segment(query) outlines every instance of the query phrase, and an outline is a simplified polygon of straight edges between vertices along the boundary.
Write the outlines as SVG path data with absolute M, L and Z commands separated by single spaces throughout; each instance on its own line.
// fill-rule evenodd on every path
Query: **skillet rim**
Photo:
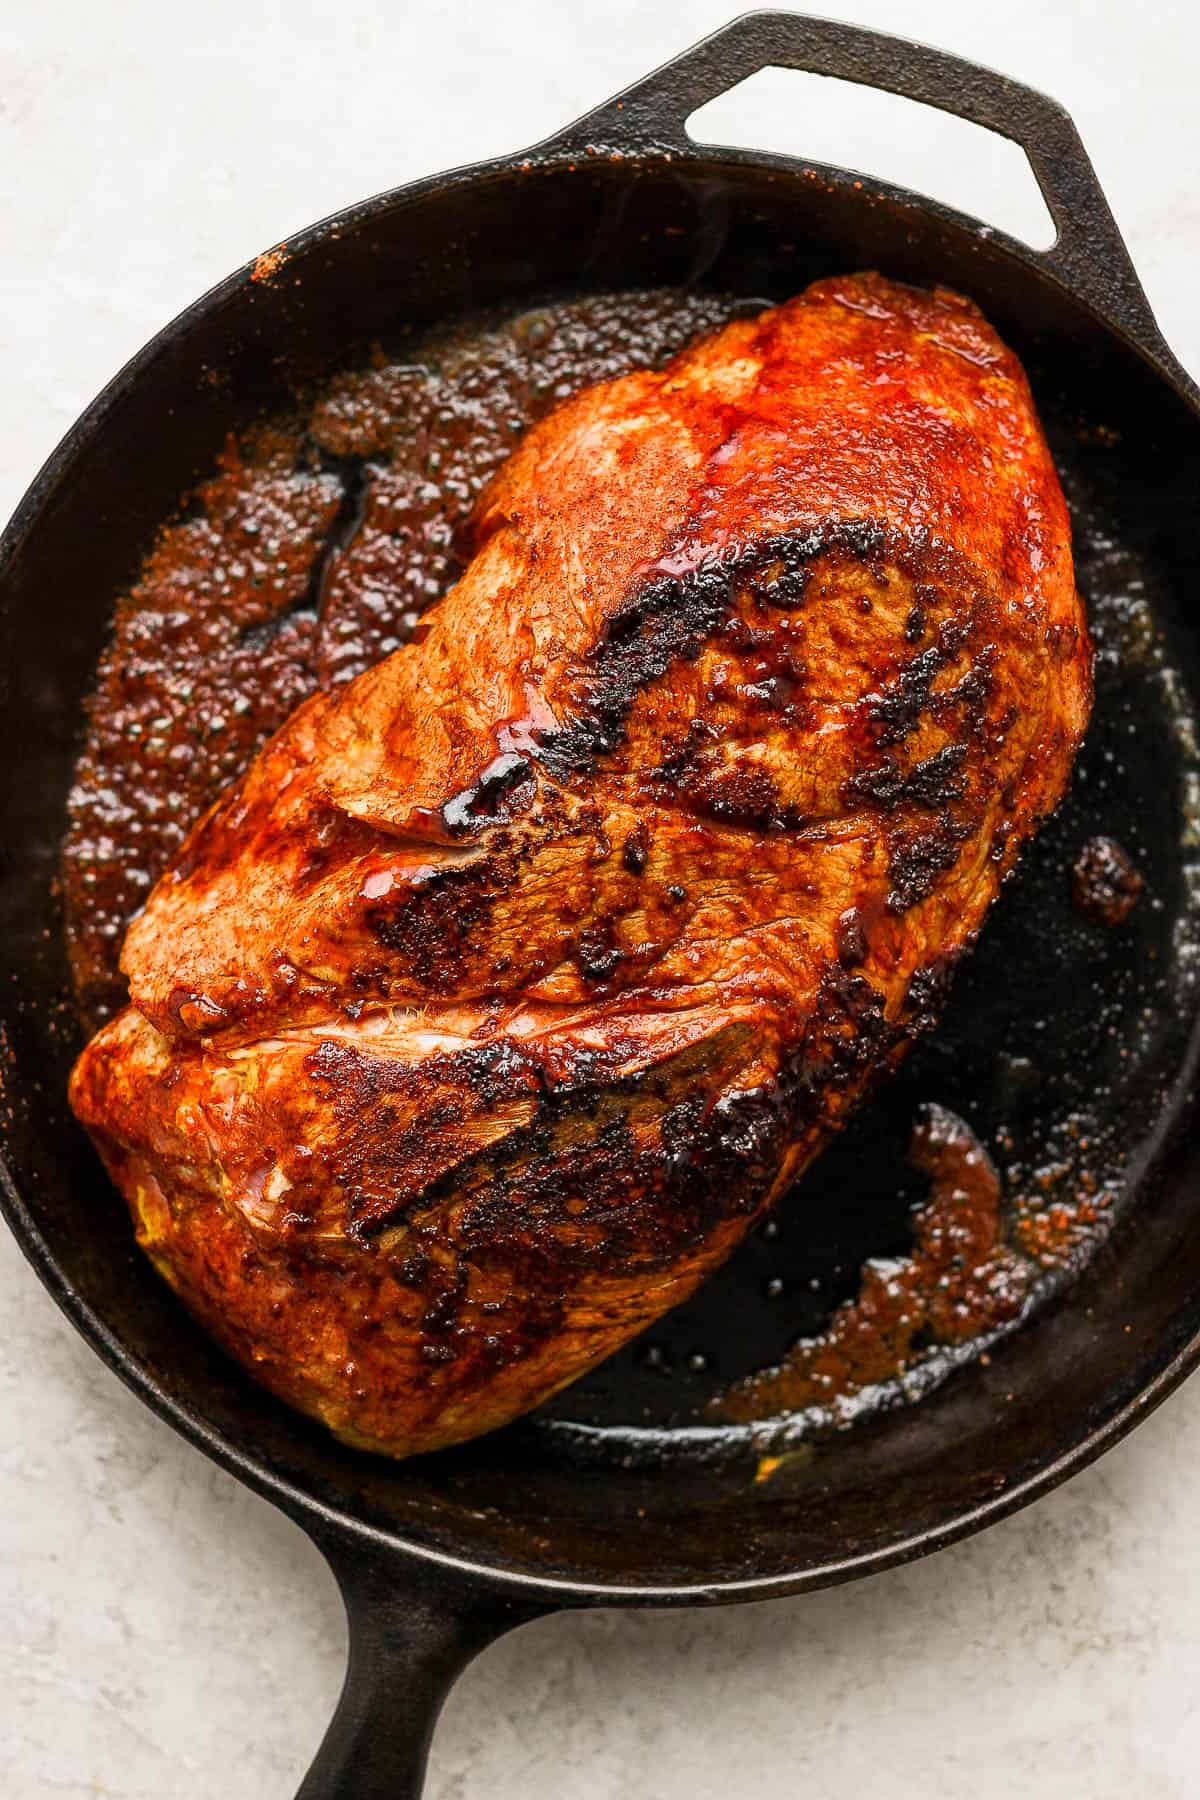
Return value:
M 226 1438 L 203 1413 L 169 1394 L 76 1290 L 60 1268 L 19 1188 L 0 1137 L 0 1209 L 29 1264 L 67 1319 L 123 1383 L 180 1435 L 307 1530 L 332 1557 L 357 1545 L 400 1563 L 462 1577 L 490 1593 L 555 1606 L 721 1604 L 791 1595 L 840 1584 L 910 1562 L 964 1539 L 1028 1505 L 1098 1458 L 1159 1406 L 1200 1364 L 1199 1330 L 1138 1391 L 1046 1464 L 936 1526 L 923 1528 L 882 1547 L 779 1574 L 640 1585 L 535 1575 L 449 1553 L 376 1525 L 314 1496 Z M 688 141 L 686 147 L 624 146 L 618 158 L 631 172 L 663 166 L 731 165 L 798 179 L 825 181 L 843 191 L 852 206 L 877 197 L 958 229 L 1067 297 L 1172 393 L 1200 424 L 1200 390 L 1161 342 L 1144 341 L 1021 241 L 938 201 L 857 171 L 778 154 Z M 53 449 L 30 484 L 0 538 L 0 584 L 45 507 L 79 458 L 101 437 L 109 416 L 132 389 L 154 376 L 155 366 L 182 337 L 238 296 L 255 291 L 257 257 L 218 282 L 166 323 L 114 374 Z M 335 252 L 338 235 L 454 187 L 546 174 L 569 174 L 581 155 L 575 125 L 527 151 L 464 165 L 386 190 L 327 216 L 277 245 L 280 270 L 324 245 Z M 1191 1085 L 1200 1045 L 1196 1037 L 1180 1081 Z

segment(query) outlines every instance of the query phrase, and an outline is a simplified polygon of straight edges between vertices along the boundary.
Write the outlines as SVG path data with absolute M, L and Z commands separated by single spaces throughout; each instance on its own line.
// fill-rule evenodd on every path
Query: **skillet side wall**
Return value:
M 219 1434 L 224 1459 L 268 1492 L 279 1483 L 402 1538 L 528 1576 L 716 1599 L 721 1582 L 816 1586 L 931 1547 L 1019 1499 L 1022 1482 L 1056 1479 L 1059 1461 L 1138 1399 L 1179 1354 L 1194 1362 L 1200 1323 L 1200 1234 L 1194 1230 L 1198 1147 L 1189 1142 L 1194 1096 L 1182 1087 L 1167 1103 L 1177 1129 L 1126 1222 L 1071 1291 L 995 1355 L 922 1403 L 817 1449 L 778 1485 L 751 1486 L 745 1470 L 711 1467 L 682 1444 L 658 1471 L 576 1470 L 516 1432 L 438 1458 L 396 1467 L 347 1451 L 258 1391 L 192 1324 L 134 1247 L 127 1216 L 62 1099 L 77 1037 L 52 890 L 82 706 L 116 593 L 135 571 L 157 524 L 211 463 L 227 432 L 288 401 L 291 387 L 361 355 L 366 343 L 491 304 L 521 305 L 555 290 L 693 282 L 779 300 L 821 275 L 858 267 L 969 292 L 1024 359 L 1048 425 L 1104 414 L 1127 514 L 1154 522 L 1149 552 L 1181 610 L 1169 622 L 1178 659 L 1200 687 L 1200 643 L 1187 601 L 1194 570 L 1200 424 L 1163 378 L 1046 278 L 948 214 L 830 174 L 767 161 L 701 154 L 684 162 L 587 161 L 498 167 L 433 182 L 308 233 L 265 280 L 235 278 L 182 320 L 121 379 L 99 430 L 79 430 L 32 513 L 21 512 L 0 577 L 0 679 L 6 680 L 0 940 L 0 1004 L 5 1024 L 0 1111 L 11 1175 L 25 1202 L 13 1215 L 26 1250 L 44 1245 L 59 1297 L 68 1291 L 112 1336 L 106 1354 L 128 1377 L 142 1371 L 191 1435 Z

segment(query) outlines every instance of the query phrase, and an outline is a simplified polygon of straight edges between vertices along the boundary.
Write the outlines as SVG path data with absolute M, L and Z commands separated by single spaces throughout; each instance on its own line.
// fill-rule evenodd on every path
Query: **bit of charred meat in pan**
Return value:
M 1114 928 L 1124 923 L 1133 911 L 1144 889 L 1144 881 L 1123 847 L 1111 837 L 1099 835 L 1086 841 L 1073 866 L 1071 884 L 1073 901 L 1078 911 L 1095 923 Z

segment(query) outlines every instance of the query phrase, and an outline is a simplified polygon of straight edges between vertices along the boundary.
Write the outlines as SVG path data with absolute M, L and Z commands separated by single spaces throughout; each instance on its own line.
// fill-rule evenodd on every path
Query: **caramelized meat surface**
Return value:
M 969 302 L 864 276 L 820 282 L 784 307 L 734 322 L 668 364 L 583 391 L 530 431 L 481 499 L 471 565 L 405 646 L 340 690 L 308 699 L 187 839 L 125 938 L 131 1004 L 90 1042 L 72 1076 L 72 1102 L 132 1206 L 142 1244 L 194 1311 L 257 1378 L 352 1442 L 400 1456 L 465 1439 L 535 1406 L 689 1294 L 837 1128 L 865 1087 L 935 1015 L 940 992 L 1021 846 L 1062 794 L 1090 706 L 1090 646 L 1073 579 L 1066 509 L 1020 366 Z

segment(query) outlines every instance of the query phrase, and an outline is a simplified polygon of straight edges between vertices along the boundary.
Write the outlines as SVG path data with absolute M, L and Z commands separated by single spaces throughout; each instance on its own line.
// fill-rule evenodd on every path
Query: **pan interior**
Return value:
M 609 164 L 496 172 L 373 209 L 302 248 L 270 281 L 240 285 L 178 332 L 116 402 L 101 433 L 83 438 L 15 547 L 2 581 L 11 753 L 5 763 L 4 984 L 8 1166 L 57 1276 L 171 1404 L 259 1472 L 409 1539 L 523 1572 L 638 1587 L 792 1575 L 814 1581 L 952 1526 L 1052 1463 L 1148 1382 L 1200 1325 L 1187 1134 L 1195 949 L 1195 636 L 1186 605 L 1199 460 L 1195 423 L 1167 388 L 1085 314 L 986 240 L 910 203 L 780 168 L 699 156 L 684 168 Z M 787 1202 L 774 1237 L 757 1236 L 691 1303 L 532 1420 L 462 1450 L 398 1467 L 345 1450 L 256 1390 L 187 1319 L 134 1248 L 127 1218 L 62 1105 L 63 1080 L 76 1040 L 52 890 L 82 703 L 114 599 L 180 492 L 210 466 L 227 430 L 282 403 L 289 385 L 358 356 L 370 339 L 493 305 L 515 311 L 536 294 L 665 283 L 781 299 L 821 274 L 862 266 L 971 292 L 1025 360 L 1073 508 L 1079 575 L 1100 647 L 1096 713 L 1069 801 L 1037 842 L 957 984 L 941 1027 Z M 931 1100 L 962 1114 L 1017 1183 L 1074 1193 L 1083 1173 L 1103 1191 L 1116 1223 L 1080 1268 L 1015 1335 L 955 1374 L 934 1356 L 908 1384 L 949 1376 L 916 1407 L 902 1407 L 903 1383 L 856 1401 L 852 1428 L 830 1431 L 828 1417 L 714 1427 L 705 1406 L 715 1387 L 776 1357 L 852 1292 L 863 1257 L 905 1253 L 916 1186 L 902 1155 L 916 1107 Z M 1101 832 L 1120 840 L 1146 877 L 1146 894 L 1119 932 L 1083 920 L 1067 903 L 1067 870 L 1085 839 Z

